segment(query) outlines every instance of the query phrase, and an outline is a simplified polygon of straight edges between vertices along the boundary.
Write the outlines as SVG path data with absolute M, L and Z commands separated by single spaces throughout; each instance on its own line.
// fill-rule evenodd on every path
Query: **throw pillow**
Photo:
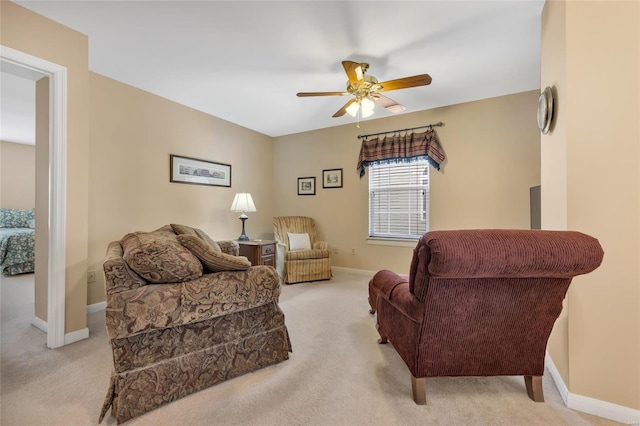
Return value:
M 180 235 L 184 234 L 191 235 L 196 235 L 195 231 L 192 227 L 184 225 L 176 224 L 170 224 L 171 227 L 175 233 L 175 234 Z
M 27 225 L 28 223 L 28 228 L 35 229 L 35 219 L 31 219 L 29 221 L 28 219 Z
M 307 233 L 302 234 L 296 233 L 287 233 L 289 240 L 289 250 L 293 251 L 300 250 L 310 250 L 311 246 L 309 236 Z
M 217 252 L 221 252 L 221 249 L 218 243 L 215 241 L 203 231 L 197 228 L 194 228 L 196 235 L 206 242 Z
M 193 280 L 202 276 L 203 271 L 201 262 L 188 250 L 175 240 L 159 233 L 138 232 L 125 235 L 121 241 L 123 249 L 123 258 L 129 267 L 150 283 L 173 283 Z
M 193 253 L 204 265 L 207 269 L 213 272 L 240 270 L 248 270 L 251 264 L 246 257 L 233 256 L 225 253 L 218 252 L 212 249 L 210 245 L 197 236 L 193 235 L 182 234 L 177 237 L 179 242 Z
M 184 225 L 175 224 L 171 224 L 171 226 L 177 235 L 193 235 L 197 236 L 201 239 L 208 243 L 217 253 L 222 251 L 218 243 L 215 241 L 203 231 L 199 229 Z

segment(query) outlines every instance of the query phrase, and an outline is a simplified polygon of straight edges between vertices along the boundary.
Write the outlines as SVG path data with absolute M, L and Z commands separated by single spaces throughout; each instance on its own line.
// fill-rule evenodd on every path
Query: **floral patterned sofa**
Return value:
M 283 314 L 277 303 L 280 292 L 279 278 L 274 268 L 269 266 L 252 266 L 246 258 L 238 256 L 239 247 L 236 241 L 214 241 L 200 230 L 186 226 L 172 224 L 151 232 L 135 232 L 109 244 L 104 267 L 107 295 L 106 326 L 113 353 L 114 366 L 108 391 L 100 416 L 100 423 L 111 406 L 111 414 L 120 423 L 209 386 L 288 359 L 291 348 Z

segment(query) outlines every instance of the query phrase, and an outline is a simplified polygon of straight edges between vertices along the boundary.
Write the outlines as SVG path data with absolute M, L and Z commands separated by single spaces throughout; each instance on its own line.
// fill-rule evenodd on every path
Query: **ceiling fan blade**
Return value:
M 356 102 L 356 99 L 351 99 L 340 109 L 331 117 L 338 117 L 342 116 L 346 113 L 346 109 L 353 103 Z
M 395 114 L 403 112 L 406 108 L 406 107 L 389 98 L 376 93 L 372 96 L 374 101 L 376 105 L 380 106 Z
M 362 69 L 361 64 L 351 61 L 342 61 L 342 64 L 347 75 L 349 80 L 349 82 L 352 86 L 359 83 L 363 83 L 363 73 Z
M 378 83 L 383 88 L 377 91 L 388 91 L 420 86 L 429 85 L 432 81 L 431 77 L 427 73 L 419 75 L 397 79 Z
M 298 98 L 299 97 L 304 97 L 323 96 L 340 96 L 349 95 L 349 93 L 347 92 L 301 92 L 297 93 Z

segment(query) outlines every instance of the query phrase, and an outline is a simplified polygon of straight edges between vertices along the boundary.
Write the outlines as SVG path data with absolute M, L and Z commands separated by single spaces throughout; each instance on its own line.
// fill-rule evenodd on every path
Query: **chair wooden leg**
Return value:
M 380 338 L 378 341 L 379 344 L 384 344 L 388 343 L 388 338 L 385 334 L 381 329 L 379 325 L 379 324 L 376 323 L 376 328 L 380 336 Z
M 544 402 L 544 398 L 542 384 L 542 376 L 524 376 L 525 382 L 526 387 L 528 395 L 533 401 L 538 402 Z
M 414 402 L 418 405 L 426 405 L 426 377 L 417 378 L 412 375 L 411 374 L 412 391 Z

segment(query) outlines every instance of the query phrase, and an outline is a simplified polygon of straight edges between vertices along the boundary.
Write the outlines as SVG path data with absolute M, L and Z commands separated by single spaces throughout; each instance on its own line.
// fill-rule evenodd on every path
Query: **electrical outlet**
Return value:
M 92 283 L 96 282 L 96 272 L 94 271 L 88 271 L 87 274 L 87 283 Z
M 334 247 L 332 250 L 333 255 L 334 254 L 338 254 L 338 248 Z
M 356 254 L 355 249 L 356 248 L 352 248 L 351 250 L 351 254 L 354 255 Z

